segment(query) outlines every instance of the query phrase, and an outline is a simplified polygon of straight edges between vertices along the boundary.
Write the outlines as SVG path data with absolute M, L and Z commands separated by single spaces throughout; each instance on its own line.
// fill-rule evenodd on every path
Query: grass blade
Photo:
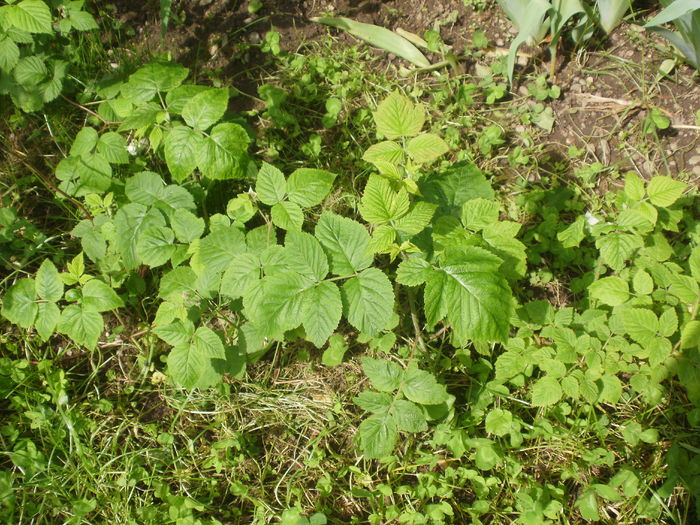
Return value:
M 426 58 L 410 41 L 394 32 L 385 28 L 378 26 L 354 21 L 354 20 L 342 17 L 317 17 L 310 20 L 341 29 L 366 42 L 375 47 L 381 48 L 402 58 L 421 68 L 427 68 L 431 66 L 430 62 Z

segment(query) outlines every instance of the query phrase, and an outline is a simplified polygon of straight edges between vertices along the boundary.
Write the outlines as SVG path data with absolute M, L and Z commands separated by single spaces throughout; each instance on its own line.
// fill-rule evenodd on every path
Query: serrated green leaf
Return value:
M 101 155 L 109 162 L 113 164 L 128 164 L 129 160 L 129 155 L 127 149 L 126 139 L 120 134 L 115 132 L 107 132 L 100 136 L 97 142 L 97 152 Z
M 210 179 L 220 180 L 237 179 L 242 178 L 246 175 L 249 161 L 247 150 L 250 139 L 244 128 L 237 124 L 226 122 L 215 125 L 208 137 L 204 139 L 199 152 L 197 164 L 203 175 Z
M 155 334 L 161 339 L 170 345 L 175 346 L 191 342 L 195 332 L 195 325 L 188 319 L 178 319 L 173 322 L 164 326 L 159 326 L 154 329 Z
M 579 216 L 576 220 L 565 229 L 561 231 L 557 234 L 557 238 L 562 244 L 563 248 L 571 248 L 579 246 L 584 237 L 585 216 Z
M 596 246 L 599 250 L 604 262 L 614 270 L 621 270 L 624 266 L 625 261 L 629 260 L 637 249 L 642 248 L 643 244 L 642 239 L 637 235 L 622 233 L 610 233 L 596 240 Z
M 157 267 L 166 263 L 176 251 L 176 246 L 174 243 L 174 233 L 170 228 L 164 227 L 153 227 L 145 230 L 139 235 L 136 245 L 136 253 L 141 259 L 142 263 L 151 267 Z
M 60 310 L 56 304 L 52 302 L 38 303 L 37 315 L 35 325 L 37 332 L 44 341 L 46 341 L 53 335 L 55 331 L 61 316 Z
M 625 178 L 624 192 L 629 198 L 633 200 L 640 201 L 645 198 L 645 185 L 643 180 L 639 176 L 632 172 L 629 172 Z
M 163 143 L 164 147 L 165 160 L 174 181 L 178 182 L 182 182 L 194 171 L 198 164 L 199 160 L 199 155 L 204 146 L 204 137 L 199 131 L 185 126 L 174 126 L 166 135 Z
M 93 16 L 89 13 L 85 11 L 81 11 L 76 9 L 69 9 L 69 19 L 71 24 L 73 28 L 79 31 L 88 31 L 96 29 L 99 27 Z
M 400 263 L 397 269 L 396 281 L 401 284 L 408 286 L 417 286 L 424 283 L 428 277 L 431 266 L 424 258 L 413 256 L 415 257 L 410 257 Z
M 185 106 L 194 96 L 207 91 L 212 88 L 202 85 L 185 84 L 179 86 L 168 92 L 165 101 L 169 112 L 179 114 L 181 114 Z
M 338 326 L 342 313 L 342 303 L 340 291 L 334 283 L 326 281 L 313 286 L 305 291 L 302 298 L 303 303 L 301 320 L 305 330 L 307 339 L 319 348 L 325 343 Z
M 15 42 L 9 37 L 2 37 L 0 40 L 0 69 L 8 73 L 13 69 L 18 62 L 20 57 L 20 53 L 19 48 Z
M 511 412 L 501 409 L 493 409 L 487 414 L 485 422 L 485 428 L 488 433 L 501 437 L 509 433 L 512 427 L 513 419 Z
M 242 297 L 249 286 L 261 278 L 261 262 L 258 254 L 244 253 L 233 258 L 229 266 L 224 273 L 221 282 L 220 289 L 220 293 L 228 297 L 235 298 Z
M 549 376 L 545 376 L 535 382 L 532 389 L 531 396 L 531 401 L 534 406 L 550 406 L 556 403 L 561 399 L 563 392 L 559 382 L 557 379 Z
M 206 366 L 206 356 L 197 351 L 194 345 L 187 343 L 183 343 L 173 348 L 167 358 L 168 369 L 170 374 L 176 382 L 185 388 L 190 389 L 194 389 L 204 371 Z
M 229 93 L 227 88 L 211 88 L 212 89 L 196 94 L 186 102 L 182 110 L 182 117 L 189 126 L 204 131 L 220 120 L 228 108 Z
M 301 231 L 304 220 L 304 215 L 302 209 L 296 203 L 289 201 L 283 201 L 272 206 L 271 211 L 271 217 L 273 224 L 282 229 L 293 231 Z
M 373 257 L 369 248 L 370 237 L 365 228 L 359 223 L 348 218 L 342 217 L 326 210 L 320 217 L 315 229 L 315 236 L 330 256 L 332 271 L 337 275 L 348 275 L 353 274 L 371 265 Z
M 126 196 L 133 202 L 147 206 L 150 206 L 162 198 L 165 187 L 165 183 L 159 175 L 153 172 L 143 171 L 126 180 L 125 189 Z
M 189 211 L 183 208 L 178 208 L 170 218 L 171 226 L 176 238 L 181 242 L 186 243 L 190 243 L 196 239 L 200 238 L 204 231 L 205 227 L 205 223 L 203 219 L 195 215 Z
M 96 130 L 91 127 L 83 127 L 76 135 L 70 150 L 70 156 L 79 156 L 85 154 L 91 153 L 96 146 L 99 138 Z
M 401 399 L 394 401 L 391 412 L 399 430 L 410 432 L 422 432 L 427 430 L 428 426 L 424 414 L 417 405 L 409 401 Z
M 353 398 L 353 402 L 363 410 L 369 412 L 373 413 L 386 414 L 392 403 L 393 399 L 389 394 L 381 392 L 376 392 L 368 390 L 364 390 L 358 395 Z
M 407 191 L 403 189 L 395 191 L 388 180 L 380 176 L 375 175 L 371 175 L 368 180 L 359 206 L 359 210 L 364 220 L 372 224 L 383 224 L 398 219 L 407 213 L 409 209 L 409 199 Z
M 681 349 L 697 348 L 700 349 L 700 321 L 692 320 L 684 325 L 681 331 Z
M 654 176 L 647 185 L 647 193 L 651 202 L 655 205 L 661 207 L 666 207 L 670 206 L 680 198 L 684 191 L 687 189 L 688 185 L 682 182 L 673 179 L 667 176 Z
M 647 295 L 651 294 L 654 288 L 653 278 L 644 270 L 638 270 L 635 274 L 632 282 L 634 291 L 638 294 L 643 295 Z
M 669 277 L 670 283 L 669 292 L 677 297 L 682 301 L 688 304 L 693 304 L 697 299 L 700 293 L 700 289 L 698 285 L 698 282 L 689 276 L 685 275 L 671 274 Z
M 393 311 L 394 298 L 393 289 L 389 280 L 383 272 L 376 268 L 368 268 L 344 283 L 342 289 L 343 306 L 348 322 L 362 332 L 372 336 L 385 327 Z
M 365 152 L 362 158 L 366 161 L 371 163 L 380 162 L 387 162 L 393 164 L 399 164 L 403 163 L 405 159 L 403 149 L 400 144 L 393 141 L 383 141 L 369 147 Z
M 433 375 L 426 371 L 421 370 L 415 367 L 411 367 L 406 370 L 401 386 L 401 390 L 408 399 L 422 405 L 437 405 L 446 401 L 448 397 L 447 391 L 443 385 L 439 384 Z
M 56 302 L 62 298 L 64 289 L 64 285 L 54 264 L 50 259 L 45 259 L 42 263 L 36 275 L 36 293 L 39 298 L 52 302 Z
M 20 279 L 8 290 L 2 299 L 2 315 L 11 322 L 23 328 L 28 328 L 33 324 L 37 314 L 36 293 L 36 284 L 34 279 Z
M 124 306 L 123 302 L 111 287 L 98 279 L 91 279 L 82 286 L 82 306 L 84 310 L 89 311 L 103 312 L 115 309 Z
M 381 458 L 391 454 L 395 447 L 398 436 L 396 422 L 392 416 L 375 414 L 361 423 L 358 430 L 362 451 L 364 456 L 369 459 L 376 458 Z
M 308 277 L 317 281 L 323 280 L 327 275 L 329 270 L 328 259 L 317 239 L 311 235 L 304 232 L 288 231 L 285 238 L 285 248 L 288 268 L 300 274 Z
M 135 103 L 141 103 L 150 101 L 159 92 L 167 92 L 173 90 L 182 83 L 189 73 L 188 69 L 178 64 L 170 63 L 152 63 L 141 68 L 130 76 L 128 82 L 122 85 L 121 92 L 124 97 Z
M 649 365 L 652 367 L 656 367 L 660 365 L 671 355 L 672 349 L 672 345 L 670 341 L 664 337 L 656 337 L 648 341 L 647 346 L 649 353 Z
M 689 265 L 691 273 L 693 277 L 696 281 L 700 282 L 700 247 L 695 247 L 691 252 L 690 256 L 688 260 Z
M 403 369 L 396 363 L 383 359 L 378 359 L 367 357 L 362 358 L 362 369 L 369 379 L 373 387 L 380 391 L 390 393 L 398 389 L 401 383 L 404 373 Z
M 622 384 L 616 376 L 611 374 L 605 374 L 600 379 L 602 385 L 597 402 L 615 404 L 619 401 L 622 394 Z
M 424 133 L 411 138 L 406 145 L 406 150 L 415 162 L 420 164 L 430 162 L 436 159 L 447 152 L 450 149 L 443 139 L 436 135 L 428 133 Z
M 317 169 L 301 168 L 297 168 L 289 177 L 287 183 L 288 199 L 304 208 L 312 207 L 320 204 L 329 193 L 332 188 L 336 175 L 327 171 Z
M 659 329 L 659 323 L 655 314 L 650 310 L 638 308 L 631 308 L 620 311 L 619 314 L 621 316 L 625 329 L 633 340 L 643 345 L 647 343 L 654 338 Z
M 417 201 L 411 206 L 407 214 L 393 222 L 395 228 L 401 232 L 411 235 L 416 235 L 424 230 L 431 220 L 437 208 L 437 205 L 421 201 Z
M 29 33 L 44 33 L 49 34 L 53 33 L 52 26 L 52 18 L 50 10 L 46 3 L 40 0 L 23 0 L 16 4 L 8 6 L 3 10 L 7 23 L 22 31 Z
M 259 200 L 270 207 L 283 201 L 287 194 L 287 183 L 282 172 L 270 164 L 264 162 L 258 172 L 255 189 Z
M 245 237 L 241 231 L 234 226 L 218 229 L 211 233 L 200 241 L 199 250 L 200 260 L 208 272 L 220 272 L 225 270 L 236 256 L 246 251 Z
M 614 276 L 608 276 L 594 282 L 588 287 L 591 297 L 600 301 L 604 304 L 611 306 L 617 306 L 622 304 L 628 300 L 629 296 L 629 288 L 627 283 L 618 277 Z
M 669 337 L 673 336 L 676 332 L 678 328 L 678 317 L 674 308 L 668 308 L 659 318 L 659 334 L 664 337 Z
M 44 81 L 47 78 L 48 72 L 45 61 L 36 55 L 32 55 L 20 59 L 15 67 L 13 71 L 13 76 L 18 83 L 28 87 L 32 87 L 37 85 Z
M 343 361 L 343 357 L 348 349 L 348 345 L 345 342 L 343 335 L 335 333 L 328 339 L 328 346 L 322 355 L 322 363 L 326 366 L 339 366 Z
M 597 499 L 594 490 L 588 489 L 581 495 L 576 500 L 575 504 L 584 519 L 591 521 L 596 521 L 600 520 L 600 515 L 598 509 Z
M 464 227 L 473 230 L 478 231 L 497 221 L 499 214 L 499 205 L 497 202 L 479 198 L 466 201 L 462 208 L 461 220 Z
M 264 278 L 257 289 L 253 286 L 248 288 L 244 297 L 244 306 L 249 319 L 259 326 L 263 326 L 273 338 L 280 339 L 285 331 L 298 327 L 302 322 L 304 304 L 303 295 L 313 284 L 309 279 L 294 272 L 284 271 Z
M 87 348 L 92 349 L 96 347 L 98 339 L 104 327 L 102 315 L 94 309 L 86 308 L 85 306 L 71 305 L 63 310 L 58 326 L 59 331 L 67 335 L 76 343 Z
M 414 104 L 406 97 L 398 92 L 393 92 L 383 101 L 379 105 L 374 113 L 374 117 L 378 132 L 391 140 L 403 137 L 411 137 L 418 134 L 421 130 L 425 121 L 425 112 L 424 107 L 420 104 Z
M 369 248 L 372 253 L 386 253 L 390 251 L 396 239 L 396 231 L 392 226 L 385 224 L 375 228 L 371 237 Z

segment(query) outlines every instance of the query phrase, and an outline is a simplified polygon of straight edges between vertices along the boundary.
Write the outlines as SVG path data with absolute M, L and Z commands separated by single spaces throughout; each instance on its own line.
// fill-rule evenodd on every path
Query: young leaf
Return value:
M 368 268 L 345 282 L 342 288 L 343 305 L 348 321 L 360 331 L 372 336 L 385 327 L 392 313 L 394 300 L 393 289 L 389 280 L 384 273 L 376 268 Z
M 682 182 L 673 179 L 667 176 L 656 176 L 652 178 L 647 187 L 647 193 L 651 202 L 658 207 L 667 207 L 672 205 L 683 193 L 687 189 L 688 185 Z
M 361 408 L 362 410 L 373 413 L 385 414 L 391 406 L 393 399 L 389 394 L 381 392 L 376 392 L 368 390 L 364 390 L 360 394 L 353 398 L 353 402 Z
M 411 235 L 416 235 L 424 230 L 431 220 L 437 208 L 437 205 L 422 201 L 418 201 L 413 204 L 406 215 L 393 222 L 395 228 L 401 232 Z
M 401 386 L 401 390 L 408 399 L 417 403 L 424 405 L 437 405 L 446 401 L 448 397 L 445 387 L 437 382 L 434 376 L 428 372 L 419 369 L 411 366 L 405 373 Z
M 556 403 L 561 399 L 563 392 L 559 382 L 556 378 L 550 376 L 546 376 L 536 381 L 532 389 L 531 400 L 533 405 L 542 407 L 552 405 Z
M 392 416 L 385 414 L 386 415 L 375 414 L 361 423 L 358 430 L 362 451 L 365 457 L 369 459 L 376 458 L 381 458 L 391 454 L 395 446 L 398 437 L 396 421 Z
M 424 133 L 411 138 L 406 145 L 406 151 L 416 163 L 420 164 L 430 162 L 438 158 L 449 150 L 448 146 L 443 139 L 436 135 L 428 133 Z
M 305 208 L 311 207 L 320 204 L 330 191 L 336 176 L 335 174 L 322 170 L 305 168 L 298 168 L 288 177 L 287 186 L 288 196 L 289 200 Z
M 347 218 L 339 216 L 326 210 L 321 216 L 315 228 L 315 236 L 330 255 L 332 269 L 335 274 L 340 276 L 353 274 L 371 265 L 373 258 L 368 248 L 370 237 L 365 228 L 359 223 Z
M 194 171 L 198 164 L 199 158 L 199 153 L 202 149 L 204 145 L 204 137 L 198 130 L 192 129 L 186 126 L 176 125 L 166 135 L 163 143 L 164 147 L 165 160 L 169 170 L 175 182 L 182 182 Z
M 255 190 L 261 202 L 262 202 L 270 207 L 283 201 L 287 193 L 287 183 L 282 172 L 270 164 L 263 162 L 257 176 Z
M 302 321 L 307 339 L 319 348 L 325 343 L 338 326 L 342 313 L 342 304 L 340 291 L 335 283 L 324 281 L 306 290 L 303 295 Z
M 373 387 L 382 392 L 386 392 L 390 393 L 398 389 L 401 383 L 404 373 L 403 369 L 396 363 L 383 359 L 378 359 L 367 357 L 362 358 L 362 369 L 369 379 Z
M 87 311 L 91 311 L 102 312 L 116 309 L 123 306 L 123 302 L 112 288 L 103 282 L 97 279 L 90 279 L 82 288 L 82 307 Z
M 176 250 L 176 246 L 174 243 L 174 233 L 170 228 L 164 227 L 153 227 L 144 231 L 139 235 L 136 247 L 136 251 L 140 258 L 143 264 L 153 267 L 157 267 L 163 265 L 169 260 Z
M 58 326 L 59 331 L 67 335 L 76 343 L 87 348 L 92 349 L 96 347 L 99 336 L 103 329 L 104 325 L 102 315 L 94 309 L 86 308 L 85 306 L 71 305 L 62 311 Z
M 296 203 L 288 201 L 284 201 L 276 204 L 271 208 L 271 217 L 273 224 L 282 229 L 292 231 L 300 231 L 303 225 L 304 217 L 302 209 Z
M 37 314 L 36 293 L 36 284 L 34 279 L 20 279 L 9 289 L 3 298 L 2 303 L 2 315 L 11 322 L 23 328 L 28 328 L 33 324 Z
M 609 306 L 617 306 L 623 304 L 629 297 L 629 290 L 627 282 L 615 276 L 608 276 L 593 282 L 589 287 L 590 295 L 594 298 Z
M 398 429 L 408 432 L 422 432 L 427 430 L 428 426 L 424 414 L 416 404 L 406 400 L 396 400 L 393 404 L 391 413 L 397 425 Z
M 223 116 L 228 107 L 229 93 L 227 88 L 223 88 L 213 89 L 197 94 L 187 101 L 182 110 L 182 117 L 188 125 L 199 130 L 204 131 L 220 120 Z
M 42 263 L 36 275 L 36 292 L 39 298 L 52 302 L 60 300 L 63 295 L 64 286 L 58 271 L 50 259 L 45 259 Z
M 421 130 L 425 121 L 425 112 L 424 108 L 421 104 L 415 105 L 406 97 L 398 92 L 393 92 L 383 101 L 379 105 L 374 113 L 374 117 L 378 132 L 391 140 L 403 137 L 411 137 L 418 134 Z
M 390 182 L 381 176 L 371 175 L 368 180 L 359 206 L 359 210 L 364 220 L 369 223 L 379 225 L 400 218 L 408 212 L 410 203 L 406 190 L 400 189 L 398 192 L 393 189 Z

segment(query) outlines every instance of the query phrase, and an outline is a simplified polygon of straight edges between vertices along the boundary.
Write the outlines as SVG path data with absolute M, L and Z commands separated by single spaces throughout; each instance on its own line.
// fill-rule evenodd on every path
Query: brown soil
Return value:
M 689 66 L 679 65 L 665 79 L 658 69 L 662 61 L 670 56 L 666 42 L 650 34 L 641 35 L 637 26 L 623 24 L 605 41 L 586 46 L 586 51 L 565 50 L 560 53 L 556 82 L 562 89 L 562 96 L 551 104 L 556 119 L 552 134 L 541 136 L 538 140 L 565 148 L 571 145 L 586 149 L 586 160 L 608 166 L 616 164 L 622 169 L 634 169 L 648 177 L 661 173 L 686 173 L 693 182 L 700 182 L 700 130 L 695 121 L 695 113 L 700 107 L 700 91 L 696 73 Z M 495 6 L 478 12 L 458 0 L 341 0 L 333 2 L 322 0 L 263 0 L 264 7 L 256 14 L 249 14 L 246 0 L 183 0 L 174 3 L 174 14 L 169 27 L 166 46 L 177 60 L 193 69 L 197 78 L 209 70 L 221 74 L 244 92 L 254 94 L 257 86 L 255 71 L 261 55 L 256 45 L 272 27 L 281 34 L 281 45 L 286 51 L 302 52 L 305 44 L 331 31 L 338 36 L 339 44 L 356 42 L 352 37 L 309 21 L 310 17 L 323 15 L 342 16 L 392 29 L 401 28 L 420 35 L 439 25 L 442 38 L 458 55 L 471 40 L 471 36 L 476 29 L 486 32 L 492 51 L 506 51 L 515 33 L 510 23 Z M 158 0 L 122 0 L 115 2 L 118 19 L 136 29 L 138 42 L 154 51 L 160 51 L 160 28 Z M 661 132 L 658 144 L 650 134 L 640 147 L 641 127 L 650 106 L 658 107 L 671 121 L 671 127 Z M 547 71 L 546 57 L 536 50 L 528 50 L 537 57 L 518 72 L 534 75 Z M 513 88 L 514 97 L 527 93 L 525 86 L 516 84 Z M 251 104 L 247 96 L 242 104 Z

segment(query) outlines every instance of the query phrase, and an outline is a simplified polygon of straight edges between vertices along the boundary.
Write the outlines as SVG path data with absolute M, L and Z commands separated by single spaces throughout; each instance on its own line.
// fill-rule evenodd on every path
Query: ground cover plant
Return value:
M 620 157 L 589 142 L 560 144 L 550 138 L 567 120 L 557 104 L 577 94 L 553 80 L 568 74 L 556 56 L 573 57 L 559 37 L 581 31 L 581 45 L 593 45 L 596 24 L 610 33 L 626 14 L 674 42 L 691 66 L 694 60 L 678 38 L 692 38 L 693 4 L 638 12 L 631 3 L 600 2 L 548 4 L 541 21 L 550 32 L 549 57 L 515 67 L 520 45 L 536 34 L 520 26 L 511 46 L 494 45 L 483 27 L 472 28 L 462 50 L 446 35 L 463 13 L 500 17 L 494 2 L 455 2 L 422 32 L 390 28 L 351 9 L 305 13 L 362 40 L 309 21 L 308 28 L 323 35 L 294 50 L 276 3 L 242 2 L 229 36 L 208 42 L 210 59 L 167 50 L 168 35 L 222 15 L 215 4 L 159 2 L 136 43 L 123 6 L 22 0 L 0 7 L 0 55 L 18 58 L 3 68 L 0 240 L 2 330 L 0 334 L 0 517 L 9 523 L 280 523 L 290 525 L 337 523 L 670 523 L 695 523 L 700 515 L 700 259 L 697 184 L 692 158 L 681 170 L 666 149 L 681 131 L 693 134 L 696 148 L 698 127 L 661 106 L 667 85 L 690 85 L 697 101 L 696 73 L 648 33 L 622 26 L 655 51 L 652 60 L 631 71 L 641 103 L 592 94 L 588 98 L 618 109 L 609 135 Z M 60 61 L 72 77 L 69 91 L 56 78 L 48 91 L 49 68 Z M 212 62 L 231 41 L 238 70 L 228 71 Z M 20 65 L 33 61 L 45 68 L 27 84 Z M 400 1 L 376 11 L 410 21 Z

